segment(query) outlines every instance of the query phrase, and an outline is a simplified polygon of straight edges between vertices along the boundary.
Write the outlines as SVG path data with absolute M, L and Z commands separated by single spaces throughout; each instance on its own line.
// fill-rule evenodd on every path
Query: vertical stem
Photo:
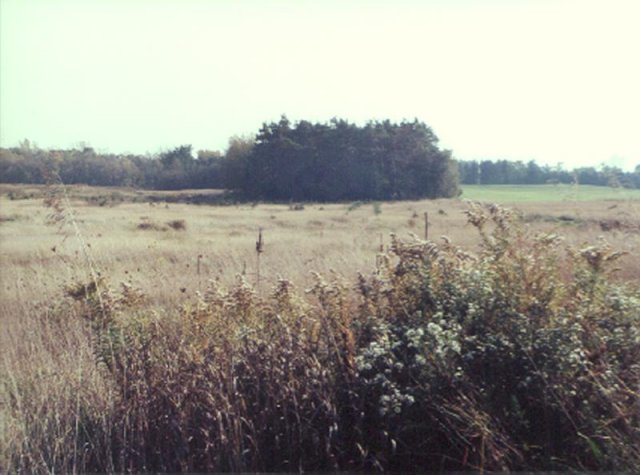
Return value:
M 428 212 L 425 212 L 424 215 L 425 226 L 424 230 L 425 236 L 425 240 L 428 240 L 429 228 L 428 216 Z
M 264 244 L 262 234 L 262 228 L 259 228 L 259 232 L 258 239 L 256 242 L 257 269 L 256 272 L 256 286 L 259 291 L 260 279 L 260 255 L 264 249 Z
M 260 254 L 261 253 L 257 252 L 257 262 L 256 281 L 256 286 L 258 289 L 259 291 L 260 279 Z
M 199 254 L 197 260 L 197 265 L 198 287 L 198 291 L 200 291 L 201 287 L 201 280 L 200 276 L 201 272 L 201 264 L 202 254 Z
M 77 462 L 78 445 L 79 423 L 80 401 L 80 390 L 78 389 L 76 395 L 75 419 L 74 430 L 74 445 L 73 462 L 73 466 L 72 473 L 74 474 L 78 473 Z M 82 387 L 82 371 L 80 367 L 78 367 L 79 381 L 79 388 Z

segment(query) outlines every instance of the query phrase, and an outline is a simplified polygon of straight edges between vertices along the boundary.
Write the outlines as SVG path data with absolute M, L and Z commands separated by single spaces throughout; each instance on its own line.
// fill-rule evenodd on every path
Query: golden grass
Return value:
M 265 245 L 260 261 L 260 273 L 264 286 L 270 286 L 281 274 L 304 286 L 310 283 L 310 270 L 326 274 L 332 270 L 350 279 L 359 271 L 367 272 L 372 268 L 381 245 L 389 244 L 390 232 L 404 237 L 412 233 L 422 237 L 424 233 L 423 212 L 429 211 L 429 237 L 437 241 L 443 234 L 462 247 L 473 248 L 479 242 L 462 215 L 467 204 L 459 200 L 445 200 L 383 203 L 377 215 L 372 204 L 307 204 L 303 210 L 292 210 L 289 206 L 272 204 L 225 206 L 207 206 L 176 203 L 169 204 L 125 203 L 110 207 L 89 205 L 83 200 L 73 200 L 73 204 L 78 224 L 100 271 L 115 281 L 132 281 L 149 295 L 153 303 L 161 307 L 178 304 L 187 296 L 204 287 L 209 279 L 218 278 L 227 283 L 232 282 L 236 274 L 245 273 L 249 282 L 255 282 L 256 270 L 255 242 L 259 228 L 263 229 Z M 28 302 L 53 299 L 64 284 L 84 271 L 82 254 L 71 230 L 45 224 L 49 212 L 39 199 L 9 200 L 5 194 L 0 199 L 0 258 L 3 319 L 14 313 L 12 306 L 20 307 Z M 533 231 L 559 231 L 571 246 L 593 241 L 599 236 L 606 238 L 614 247 L 630 253 L 621 263 L 618 278 L 627 280 L 640 279 L 640 201 L 604 202 L 523 203 L 516 205 Z M 71 187 L 71 197 L 98 191 L 79 187 Z M 187 229 L 173 229 L 170 224 L 184 220 Z M 36 187 L 30 187 L 29 194 L 41 191 Z M 606 229 L 606 223 L 613 223 L 612 229 Z

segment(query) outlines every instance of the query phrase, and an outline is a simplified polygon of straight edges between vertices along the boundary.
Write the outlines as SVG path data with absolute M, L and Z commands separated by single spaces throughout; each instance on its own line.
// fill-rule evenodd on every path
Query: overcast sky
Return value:
M 190 143 L 197 149 L 224 150 L 231 135 L 255 134 L 263 122 L 277 120 L 283 112 L 292 120 L 326 121 L 336 116 L 361 124 L 370 119 L 419 119 L 433 128 L 442 145 L 461 159 L 533 159 L 546 164 L 564 163 L 568 167 L 609 163 L 631 170 L 640 160 L 640 0 L 377 0 L 363 1 L 335 0 L 253 0 L 154 0 L 0 0 L 0 145 L 13 146 L 26 137 L 42 147 L 67 148 L 84 141 L 100 151 L 151 153 Z

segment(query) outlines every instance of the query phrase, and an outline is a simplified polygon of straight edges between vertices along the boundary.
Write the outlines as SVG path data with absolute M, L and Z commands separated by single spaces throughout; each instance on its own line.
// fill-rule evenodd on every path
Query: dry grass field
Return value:
M 87 244 L 98 269 L 114 283 L 129 281 L 142 288 L 159 307 L 172 306 L 205 287 L 209 278 L 231 283 L 237 274 L 245 274 L 248 282 L 257 283 L 257 263 L 255 245 L 259 230 L 263 231 L 264 251 L 260 257 L 260 288 L 268 289 L 281 275 L 305 287 L 310 281 L 310 270 L 326 274 L 334 271 L 351 280 L 358 271 L 367 273 L 373 270 L 380 247 L 388 244 L 391 232 L 405 239 L 413 234 L 424 238 L 424 212 L 429 214 L 429 238 L 435 240 L 444 235 L 457 245 L 472 249 L 478 244 L 478 236 L 469 226 L 463 213 L 467 206 L 464 200 L 444 200 L 382 203 L 306 204 L 303 209 L 277 204 L 214 206 L 159 202 L 113 202 L 100 206 L 95 196 L 111 196 L 115 190 L 70 187 L 68 192 L 81 237 Z M 2 314 L 5 319 L 20 305 L 53 299 L 65 284 L 86 274 L 86 264 L 75 229 L 68 223 L 47 223 L 52 210 L 45 207 L 38 187 L 22 188 L 3 186 L 0 198 L 0 264 L 2 268 Z M 567 245 L 578 246 L 604 237 L 614 248 L 630 253 L 621 262 L 617 278 L 625 280 L 640 279 L 640 200 L 504 202 L 520 212 L 532 232 L 556 232 L 565 238 Z M 21 197 L 35 196 L 31 199 L 9 199 L 9 193 L 22 193 Z M 175 196 L 177 192 L 166 192 L 167 197 Z
M 428 212 L 430 240 L 440 240 L 444 235 L 457 245 L 473 250 L 479 243 L 478 235 L 467 222 L 464 213 L 468 206 L 465 200 L 434 200 L 381 203 L 307 204 L 300 209 L 290 205 L 270 204 L 211 206 L 160 201 L 198 192 L 155 192 L 151 201 L 140 191 L 68 186 L 67 191 L 77 228 L 67 221 L 50 220 L 53 210 L 44 205 L 45 188 L 36 186 L 20 187 L 5 185 L 0 189 L 0 245 L 1 286 L 0 313 L 4 328 L 9 321 L 59 297 L 64 287 L 74 281 L 91 279 L 81 242 L 85 243 L 97 271 L 108 278 L 111 285 L 127 282 L 142 290 L 152 306 L 160 310 L 173 309 L 206 288 L 211 278 L 230 286 L 240 274 L 261 291 L 269 291 L 279 277 L 285 277 L 303 289 L 311 283 L 311 270 L 326 275 L 336 273 L 351 282 L 359 272 L 373 272 L 380 247 L 388 245 L 392 232 L 402 239 L 424 238 L 424 213 Z M 567 246 L 579 246 L 605 238 L 615 249 L 629 253 L 621 261 L 615 279 L 640 282 L 640 199 L 574 201 L 520 202 L 512 192 L 502 204 L 516 209 L 532 233 L 553 232 L 563 236 Z M 255 250 L 259 229 L 263 234 L 264 247 L 260 257 L 260 279 L 258 283 L 258 261 Z
M 38 399 L 23 402 L 27 407 L 40 407 L 43 414 L 72 413 L 72 407 L 45 408 L 55 396 L 71 391 L 68 396 L 58 399 L 68 405 L 74 402 L 73 388 L 83 387 L 83 401 L 95 399 L 93 407 L 98 414 L 108 402 L 104 380 L 93 364 L 91 345 L 85 329 L 73 322 L 48 322 L 49 306 L 60 298 L 65 287 L 74 282 L 90 282 L 89 263 L 115 287 L 126 281 L 146 294 L 146 305 L 161 314 L 173 312 L 182 304 L 189 301 L 213 279 L 230 286 L 240 273 L 261 293 L 270 293 L 280 276 L 291 280 L 300 291 L 313 284 L 312 271 L 343 276 L 347 282 L 355 282 L 358 271 L 368 275 L 375 269 L 378 252 L 389 245 L 392 232 L 402 239 L 424 238 L 424 212 L 428 212 L 430 239 L 437 240 L 444 236 L 463 248 L 476 250 L 480 242 L 476 230 L 468 224 L 464 212 L 469 206 L 464 200 L 445 200 L 383 203 L 308 204 L 304 206 L 269 204 L 215 206 L 144 200 L 145 196 L 130 190 L 118 190 L 118 200 L 112 200 L 114 190 L 71 187 L 68 191 L 73 219 L 51 220 L 53 210 L 43 204 L 44 188 L 3 186 L 0 190 L 0 346 L 2 350 L 2 379 L 17 392 Z M 635 285 L 640 279 L 640 200 L 626 199 L 601 201 L 505 202 L 519 212 L 530 234 L 554 232 L 564 237 L 563 246 L 582 246 L 605 238 L 615 249 L 626 252 L 613 278 Z M 0 445 L 9 446 L 28 432 L 19 420 L 0 416 Z M 53 420 L 43 421 L 41 431 L 63 430 Z M 264 243 L 258 262 L 255 244 L 261 229 Z M 17 386 L 32 384 L 32 393 Z M 59 433 L 61 442 L 70 434 Z

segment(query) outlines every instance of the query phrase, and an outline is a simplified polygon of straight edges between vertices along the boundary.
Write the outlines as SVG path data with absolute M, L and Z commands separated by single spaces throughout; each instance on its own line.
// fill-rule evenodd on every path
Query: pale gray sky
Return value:
M 335 116 L 362 124 L 369 119 L 420 119 L 432 127 L 444 146 L 460 159 L 535 159 L 542 163 L 563 162 L 567 167 L 613 163 L 628 169 L 640 163 L 640 0 L 373 0 L 369 1 L 329 0 L 304 1 L 296 0 L 155 0 L 0 0 L 0 144 L 11 147 L 26 137 L 43 147 L 67 148 L 84 141 L 101 151 L 150 153 L 187 143 L 198 149 L 224 150 L 230 135 L 254 134 L 264 121 L 277 120 L 283 112 L 292 120 L 326 121 Z

